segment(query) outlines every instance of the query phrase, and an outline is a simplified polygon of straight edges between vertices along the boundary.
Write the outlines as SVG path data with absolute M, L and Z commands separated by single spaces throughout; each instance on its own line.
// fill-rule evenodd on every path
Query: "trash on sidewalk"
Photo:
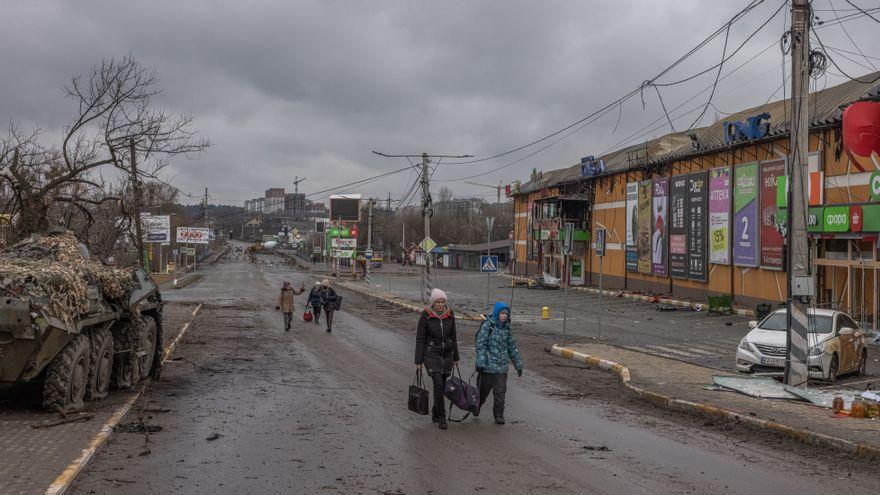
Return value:
M 827 408 L 832 408 L 834 397 L 839 396 L 843 398 L 845 410 L 850 410 L 853 400 L 859 396 L 859 392 L 849 389 L 842 388 L 824 389 L 792 387 L 785 384 L 784 388 L 789 392 L 816 405 Z
M 657 311 L 677 311 L 679 308 L 676 306 L 669 304 L 664 303 L 660 303 L 656 308 Z
M 759 377 L 745 376 L 723 376 L 713 375 L 713 381 L 715 385 L 722 387 L 750 396 L 758 398 L 798 400 L 802 400 L 802 398 L 787 391 L 784 385 L 770 377 L 763 376 Z

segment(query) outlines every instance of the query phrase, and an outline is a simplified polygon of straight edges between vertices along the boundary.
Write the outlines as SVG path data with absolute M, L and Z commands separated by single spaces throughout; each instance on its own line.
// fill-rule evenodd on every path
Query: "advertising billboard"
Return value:
M 636 244 L 637 217 L 638 189 L 638 182 L 631 182 L 626 184 L 626 239 L 625 246 L 635 246 Z
M 141 221 L 144 239 L 145 242 L 153 242 L 166 243 L 170 242 L 171 234 L 170 219 L 170 215 L 161 215 L 141 214 Z
M 667 275 L 668 237 L 668 230 L 667 226 L 668 216 L 668 201 L 669 177 L 653 179 L 652 220 L 653 231 L 652 236 L 652 271 L 654 275 L 664 277 Z
M 359 195 L 332 195 L 329 199 L 330 220 L 334 221 L 340 220 L 343 221 L 356 222 L 360 221 L 360 204 L 361 196 Z
M 732 227 L 733 255 L 735 265 L 753 267 L 758 266 L 758 251 L 759 247 L 758 238 L 757 206 L 758 184 L 758 162 L 752 162 L 739 165 L 735 167 L 734 200 L 734 219 Z
M 638 200 L 638 228 L 637 237 L 638 259 L 638 273 L 650 274 L 652 270 L 651 247 L 651 240 L 652 230 L 651 225 L 652 217 L 651 213 L 652 207 L 652 194 L 653 180 L 646 180 L 639 183 Z
M 730 264 L 729 248 L 730 236 L 729 228 L 731 183 L 730 168 L 725 166 L 711 169 L 709 175 L 709 238 L 710 248 L 709 259 L 710 263 L 726 265 Z
M 760 183 L 760 265 L 766 268 L 783 269 L 783 238 L 777 227 L 777 186 L 780 177 L 784 175 L 785 171 L 786 160 L 784 158 L 761 162 Z
M 669 206 L 669 261 L 670 275 L 674 278 L 684 279 L 688 278 L 687 239 L 687 210 L 686 205 L 688 180 L 686 174 L 671 177 L 670 185 Z
M 688 233 L 688 279 L 705 282 L 708 278 L 707 261 L 708 179 L 708 174 L 704 172 L 697 172 L 688 175 L 688 195 L 687 199 Z
M 208 244 L 210 237 L 210 229 L 202 227 L 177 227 L 177 243 L 204 244 Z

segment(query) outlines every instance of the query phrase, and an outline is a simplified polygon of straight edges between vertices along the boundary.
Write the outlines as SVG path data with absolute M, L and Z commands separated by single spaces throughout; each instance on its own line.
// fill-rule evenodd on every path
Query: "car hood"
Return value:
M 767 330 L 756 328 L 749 332 L 746 336 L 746 340 L 751 343 L 763 344 L 780 347 L 786 347 L 786 338 L 787 332 L 783 331 Z M 825 334 L 810 334 L 809 341 L 811 345 L 815 345 L 823 343 L 833 337 L 833 333 Z

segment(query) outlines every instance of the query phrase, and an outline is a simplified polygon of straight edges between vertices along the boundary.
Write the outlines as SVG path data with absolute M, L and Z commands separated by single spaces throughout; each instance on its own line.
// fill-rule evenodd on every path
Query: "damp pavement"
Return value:
M 282 279 L 309 286 L 323 274 L 295 272 L 279 264 L 254 264 L 233 260 L 205 268 L 202 281 L 168 294 L 168 299 L 206 303 L 165 368 L 162 379 L 151 385 L 114 434 L 72 486 L 71 493 L 380 493 L 384 494 L 459 493 L 821 493 L 845 490 L 859 492 L 877 488 L 880 476 L 866 464 L 774 439 L 762 441 L 700 426 L 700 421 L 675 419 L 617 400 L 623 392 L 604 374 L 558 362 L 542 350 L 548 336 L 524 329 L 520 343 L 526 370 L 523 378 L 509 377 L 507 425 L 498 427 L 488 418 L 468 419 L 444 431 L 406 409 L 406 391 L 412 381 L 415 314 L 341 288 L 344 301 L 330 334 L 319 325 L 297 321 L 290 332 L 283 332 L 281 316 L 273 310 Z M 476 323 L 461 321 L 459 334 L 464 376 L 473 370 L 473 341 Z
M 510 278 L 468 271 L 437 269 L 433 271 L 434 286 L 445 289 L 455 307 L 474 313 L 486 313 L 487 288 L 490 302 L 502 300 L 510 302 L 517 321 L 557 336 L 557 344 L 563 339 L 562 316 L 566 316 L 566 336 L 569 343 L 601 342 L 652 355 L 727 371 L 735 371 L 735 353 L 740 340 L 750 331 L 747 323 L 753 318 L 736 315 L 708 315 L 706 311 L 679 308 L 666 311 L 657 310 L 660 306 L 631 298 L 603 296 L 581 290 L 569 290 L 567 297 L 564 290 L 529 289 L 522 285 L 512 287 Z M 421 278 L 419 272 L 399 274 L 393 268 L 372 274 L 373 290 L 385 291 L 410 301 L 419 301 Z M 869 347 L 868 376 L 880 377 L 880 346 L 872 343 Z M 550 320 L 541 319 L 541 309 L 546 306 L 550 311 Z M 841 377 L 842 384 L 862 380 L 857 377 Z

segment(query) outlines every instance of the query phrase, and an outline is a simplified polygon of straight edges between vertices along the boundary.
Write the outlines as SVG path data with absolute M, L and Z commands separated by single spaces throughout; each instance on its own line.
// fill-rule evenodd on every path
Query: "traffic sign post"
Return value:
M 603 285 L 603 263 L 606 247 L 606 230 L 603 228 L 598 228 L 596 232 L 596 253 L 599 259 L 599 293 L 598 297 L 599 301 L 598 326 L 598 340 L 602 340 L 602 307 Z
M 480 271 L 484 273 L 497 273 L 498 269 L 498 255 L 480 255 Z
M 492 261 L 491 248 L 491 234 L 495 218 L 493 217 L 486 217 L 487 237 L 487 252 L 486 257 L 488 262 L 494 261 L 490 266 L 486 266 L 488 263 L 481 263 L 481 271 L 487 272 L 487 297 L 486 301 L 487 309 L 487 314 L 488 316 L 489 306 L 491 302 L 490 296 L 491 288 L 491 273 L 497 272 L 498 262 L 498 259 L 496 255 Z M 484 266 L 486 268 L 492 268 L 492 270 L 483 270 Z

